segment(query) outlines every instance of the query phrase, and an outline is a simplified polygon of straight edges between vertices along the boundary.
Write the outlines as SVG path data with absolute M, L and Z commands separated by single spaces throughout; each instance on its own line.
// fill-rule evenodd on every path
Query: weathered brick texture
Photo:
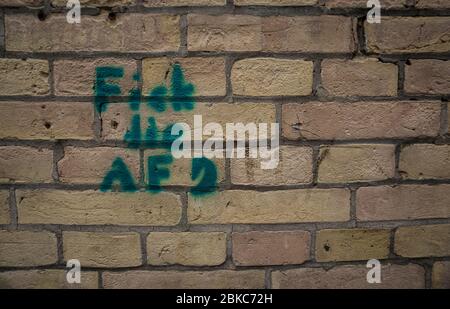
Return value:
M 417 144 L 405 146 L 402 150 L 400 156 L 399 170 L 403 177 L 407 179 L 446 179 L 450 178 L 450 145 Z
M 5 190 L 1 190 L 3 191 L 0 191 L 0 224 L 6 224 L 10 223 L 9 194 L 9 192 Z
M 0 288 L 9 289 L 65 289 L 94 289 L 98 288 L 98 273 L 96 272 L 83 270 L 82 279 L 80 284 L 71 284 L 67 283 L 65 270 L 47 269 L 45 270 L 28 270 L 8 271 L 0 273 Z
M 450 262 L 447 262 L 444 261 L 440 262 L 435 262 L 433 265 L 432 276 L 432 280 L 433 288 L 448 289 L 450 288 Z
M 27 95 L 40 96 L 49 94 L 49 68 L 48 61 L 43 60 L 31 59 L 24 60 L 20 59 L 0 59 L 0 95 Z
M 412 94 L 416 93 L 427 94 L 450 94 L 450 61 L 432 60 L 411 60 L 409 64 L 405 66 L 405 91 Z

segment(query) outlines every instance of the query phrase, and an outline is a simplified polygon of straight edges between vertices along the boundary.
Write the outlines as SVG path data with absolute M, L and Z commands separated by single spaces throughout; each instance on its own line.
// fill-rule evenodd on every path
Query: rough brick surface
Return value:
M 107 14 L 102 14 L 98 16 L 83 16 L 83 20 L 79 27 L 75 27 L 71 24 L 67 23 L 65 15 L 51 14 L 43 22 L 37 18 L 32 19 L 21 14 L 6 15 L 5 22 L 6 36 L 5 40 L 6 50 L 13 51 L 44 52 L 69 51 L 106 51 L 125 52 L 152 51 L 156 52 L 177 51 L 180 43 L 178 24 L 180 17 L 167 15 L 120 14 L 113 20 L 109 20 Z
M 9 192 L 5 190 L 1 190 L 3 191 L 0 191 L 0 224 L 6 224 L 10 223 L 10 219 L 9 202 Z
M 415 8 L 448 8 L 450 7 L 450 3 L 446 0 L 416 0 Z
M 404 257 L 446 256 L 450 255 L 450 224 L 443 224 L 441 225 L 432 225 L 416 226 L 402 227 L 398 228 L 395 234 L 395 253 Z
M 148 263 L 152 265 L 164 265 L 177 264 L 191 266 L 210 266 L 222 264 L 226 258 L 226 234 L 222 232 L 207 232 L 200 233 L 188 232 L 180 233 L 160 232 L 150 233 L 147 239 Z
M 316 233 L 316 241 L 315 256 L 316 260 L 321 262 L 340 261 L 379 259 L 387 258 L 389 253 L 389 244 L 390 230 L 384 229 L 347 229 L 343 230 L 337 229 L 331 229 L 329 230 L 321 230 Z
M 39 149 L 30 147 L 16 146 L 0 146 L 0 183 L 11 182 L 19 183 L 23 182 L 28 183 L 45 183 L 52 182 L 53 156 L 53 151 L 49 149 Z
M 226 0 L 144 0 L 144 6 L 153 7 L 177 6 L 219 6 L 224 5 L 226 4 Z
M 264 284 L 265 272 L 260 270 L 245 270 L 241 271 L 223 270 L 217 271 L 130 271 L 117 273 L 109 272 L 103 273 L 103 280 L 105 288 L 136 288 L 159 289 L 186 289 L 193 288 L 216 289 L 257 289 L 264 288 Z
M 394 175 L 395 166 L 394 145 L 356 144 L 352 145 L 326 146 L 320 148 L 318 174 L 318 181 L 326 183 L 357 182 L 382 180 L 392 178 Z
M 87 6 L 105 6 L 109 7 L 114 6 L 128 6 L 133 5 L 135 4 L 135 0 L 80 0 L 80 3 L 82 7 Z M 59 7 L 65 7 L 67 3 L 67 0 L 51 0 L 51 4 L 54 6 Z
M 139 169 L 140 167 L 139 152 L 136 150 L 107 147 L 81 148 L 69 146 L 69 147 L 64 148 L 64 156 L 58 163 L 59 180 L 68 183 L 92 183 L 96 184 L 101 183 L 106 174 L 111 168 L 113 161 L 117 158 L 121 158 L 128 168 L 135 180 L 139 178 Z
M 37 96 L 49 94 L 49 66 L 46 60 L 29 59 L 25 60 L 17 59 L 0 59 L 0 95 L 30 95 Z
M 309 259 L 310 245 L 310 236 L 309 232 L 303 231 L 287 231 L 265 232 L 253 231 L 255 232 L 236 233 L 232 233 L 233 260 L 236 265 L 241 266 L 268 265 L 276 265 L 301 264 Z
M 57 262 L 57 249 L 56 238 L 54 234 L 49 232 L 14 231 L 1 230 L 0 233 L 0 267 L 10 266 L 21 267 L 47 265 L 53 264 Z
M 91 105 L 87 103 L 81 103 L 69 102 L 65 103 L 53 102 L 25 103 L 27 102 L 0 102 L 0 138 L 40 140 L 59 139 L 73 139 L 86 140 L 94 138 L 94 133 L 92 128 L 93 118 L 93 110 Z
M 446 261 L 441 261 L 443 262 L 436 262 L 433 264 L 432 275 L 432 287 L 434 288 L 445 289 L 449 289 L 450 287 L 450 262 Z
M 302 184 L 311 183 L 313 176 L 312 171 L 313 167 L 312 162 L 312 149 L 309 147 L 281 146 L 279 162 L 277 168 L 264 170 L 261 167 L 260 158 L 236 158 L 231 161 L 231 180 L 233 184 L 256 185 L 262 185 L 266 186 L 273 185 L 285 185 Z
M 234 190 L 217 192 L 216 194 L 202 198 L 197 198 L 190 195 L 188 202 L 188 219 L 191 224 L 215 224 L 238 223 L 284 223 L 332 221 L 345 221 L 349 219 L 349 192 L 343 189 L 307 190 L 292 190 L 265 192 Z M 276 204 L 278 207 L 271 207 Z
M 375 53 L 413 53 L 436 52 L 447 52 L 450 47 L 450 41 L 448 35 L 450 24 L 449 18 L 443 17 L 383 17 L 381 24 L 373 24 L 365 23 L 366 43 L 368 51 Z
M 78 259 L 82 266 L 89 267 L 106 267 L 106 268 L 138 266 L 142 264 L 142 257 L 140 248 L 140 237 L 138 233 L 105 233 L 83 232 L 63 232 L 63 252 L 65 260 Z
M 450 145 L 417 144 L 413 144 L 402 148 L 400 156 L 399 170 L 403 177 L 407 179 L 446 179 L 450 178 Z
M 234 63 L 231 75 L 232 86 L 234 94 L 248 96 L 269 96 L 310 95 L 312 91 L 313 75 L 313 63 L 309 61 L 284 59 L 264 58 L 253 58 L 238 61 Z
M 44 0 L 3 0 L 0 4 L 0 6 L 11 6 L 16 7 L 27 6 L 32 7 L 43 6 L 44 4 Z
M 256 5 L 277 6 L 306 6 L 313 5 L 317 4 L 318 0 L 234 0 L 234 4 L 238 6 Z
M 389 63 L 385 63 L 373 58 L 356 58 L 353 60 L 324 60 L 322 63 L 322 91 L 324 95 L 333 96 L 395 96 L 397 93 L 397 81 L 398 75 L 396 65 Z
M 415 264 L 401 265 L 396 265 L 389 264 L 381 266 L 382 280 L 381 284 L 368 284 L 366 278 L 368 269 L 364 265 L 346 266 L 337 266 L 329 270 L 321 268 L 307 268 L 278 271 L 272 272 L 272 288 L 289 288 L 293 289 L 304 288 L 324 288 L 328 289 L 333 288 L 346 289 L 389 288 L 402 289 L 409 288 L 419 289 L 425 287 L 425 270 L 420 266 Z
M 225 59 L 222 57 L 201 58 L 194 57 L 192 58 L 177 58 L 173 59 L 165 58 L 148 58 L 143 60 L 143 93 L 146 95 L 151 95 L 151 90 L 156 86 L 163 84 L 169 87 L 173 71 L 172 69 L 174 64 L 177 63 L 181 66 L 186 79 L 195 86 L 194 93 L 195 96 L 224 96 L 226 92 Z
M 107 193 L 96 191 L 66 191 L 50 190 L 23 190 L 17 191 L 16 195 L 19 218 L 19 223 L 23 224 L 32 223 L 43 224 L 90 225 L 103 224 L 126 225 L 145 225 L 168 226 L 178 224 L 181 214 L 181 203 L 179 197 L 172 193 L 160 193 L 156 195 L 151 195 L 146 192 L 126 193 Z
M 329 8 L 367 8 L 367 0 L 322 0 L 323 3 L 324 1 L 325 6 Z M 380 4 L 383 9 L 390 8 L 401 8 L 405 7 L 408 3 L 408 0 L 380 0 Z
M 81 277 L 81 284 L 71 284 L 67 283 L 66 274 L 66 270 L 47 269 L 45 270 L 30 270 L 8 271 L 0 273 L 0 288 L 5 289 L 63 289 L 72 289 L 76 288 L 85 289 L 93 289 L 98 288 L 98 273 L 96 272 L 83 270 Z
M 435 218 L 446 218 L 450 217 L 450 185 L 404 185 L 392 187 L 391 186 L 369 187 L 361 188 L 356 192 L 357 216 L 358 220 L 367 221 L 394 220 L 424 219 Z
M 405 92 L 415 94 L 413 93 L 434 94 L 450 94 L 450 61 L 434 60 L 411 60 L 409 65 L 405 65 Z
M 188 14 L 188 49 L 195 51 L 261 51 L 290 52 L 294 51 L 303 52 L 340 52 L 345 53 L 352 52 L 355 48 L 353 28 L 353 24 L 350 18 L 338 16 L 316 16 L 286 17 L 276 16 L 264 17 L 244 15 L 224 15 L 220 16 Z
M 306 139 L 311 140 L 322 139 L 326 140 L 349 139 L 380 138 L 403 138 L 425 136 L 438 136 L 440 124 L 440 105 L 435 102 L 422 101 L 418 102 L 405 102 L 359 102 L 355 103 L 323 102 L 313 102 L 300 104 L 292 103 L 283 105 L 282 114 L 282 135 L 291 140 L 301 140 Z

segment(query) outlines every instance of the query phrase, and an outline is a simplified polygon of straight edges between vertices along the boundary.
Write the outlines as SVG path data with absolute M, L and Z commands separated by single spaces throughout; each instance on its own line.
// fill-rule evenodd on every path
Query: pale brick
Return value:
M 55 234 L 48 232 L 16 231 L 8 231 L 4 230 L 0 232 L 0 266 L 3 267 L 9 266 L 20 267 L 47 265 L 53 264 L 57 262 L 57 244 Z
M 450 21 L 448 17 L 382 17 L 381 23 L 377 24 L 373 24 L 365 23 L 366 43 L 368 51 L 375 53 L 412 53 L 435 52 L 447 52 L 450 48 L 450 39 L 449 35 L 450 27 Z
M 252 123 L 272 123 L 276 122 L 276 113 L 274 104 L 261 102 L 257 103 L 204 103 L 198 102 L 192 111 L 173 112 L 172 108 L 168 106 L 168 111 L 158 114 L 148 108 L 141 107 L 141 131 L 145 134 L 147 127 L 147 123 L 146 119 L 150 116 L 154 117 L 159 131 L 163 131 L 168 125 L 176 123 L 187 123 L 192 130 L 184 132 L 193 136 L 194 120 L 194 115 L 202 115 L 203 124 L 214 122 L 219 123 L 222 127 L 225 135 L 226 123 L 241 123 L 245 124 Z M 133 114 L 129 108 L 128 104 L 111 104 L 108 108 L 107 112 L 103 114 L 103 138 L 107 140 L 123 140 L 125 133 L 130 130 L 131 118 Z M 204 139 L 210 138 L 205 135 Z
M 52 150 L 35 148 L 22 146 L 0 146 L 0 183 L 14 182 L 19 183 L 23 182 L 27 183 L 53 182 L 52 176 L 53 164 L 53 154 Z
M 6 36 L 5 40 L 6 50 L 11 51 L 46 52 L 69 51 L 103 51 L 126 52 L 158 52 L 177 51 L 180 43 L 179 16 L 143 14 L 118 14 L 115 20 L 109 20 L 108 15 L 105 13 L 98 16 L 82 16 L 82 23 L 75 27 L 67 22 L 65 14 L 50 14 L 44 21 L 22 14 L 6 15 L 5 22 Z
M 42 60 L 30 59 L 26 60 L 16 59 L 0 59 L 0 95 L 28 95 L 39 96 L 49 94 L 49 66 L 47 60 Z
M 281 146 L 278 166 L 276 168 L 263 170 L 260 164 L 261 158 L 235 158 L 231 159 L 231 180 L 233 184 L 256 185 L 279 185 L 302 184 L 310 183 L 313 177 L 312 172 L 313 165 L 312 160 L 312 148 L 308 147 L 285 146 Z
M 372 259 L 384 259 L 388 257 L 390 240 L 390 230 L 384 229 L 331 229 L 327 230 L 321 230 L 316 233 L 316 242 L 315 257 L 318 262 L 342 261 L 369 260 Z
M 194 96 L 224 96 L 226 93 L 225 59 L 221 57 L 194 57 L 192 58 L 147 58 L 143 60 L 143 95 L 150 95 L 152 89 L 156 86 L 161 85 L 165 85 L 170 89 L 172 75 L 173 71 L 172 68 L 175 63 L 179 63 L 183 71 L 186 80 L 194 85 Z
M 450 61 L 434 60 L 411 60 L 411 64 L 405 66 L 405 92 L 410 93 L 439 94 L 450 94 Z
M 353 144 L 349 145 L 323 146 L 320 150 L 318 174 L 318 181 L 325 183 L 357 182 L 383 180 L 394 177 L 395 173 L 395 145 L 373 144 Z
M 310 258 L 310 234 L 306 231 L 286 231 L 266 232 L 252 231 L 254 232 L 236 233 L 232 233 L 233 262 L 239 266 L 266 265 L 276 265 L 301 264 Z
M 324 289 L 366 289 L 370 288 L 401 289 L 421 289 L 425 288 L 425 272 L 423 267 L 415 264 L 401 265 L 395 265 L 390 264 L 381 266 L 382 281 L 378 284 L 369 284 L 366 279 L 368 270 L 365 265 L 343 266 L 336 266 L 329 270 L 321 268 L 307 268 L 278 271 L 272 272 L 272 287 L 276 289 L 300 289 L 304 288 L 311 289 L 315 289 L 319 288 Z
M 93 109 L 92 105 L 86 102 L 82 103 L 69 102 L 65 103 L 49 102 L 36 103 L 16 102 L 0 102 L 0 138 L 35 139 L 41 139 L 45 140 L 52 139 L 80 139 L 82 140 L 93 139 L 94 135 L 92 127 L 93 119 Z
M 216 16 L 210 15 L 188 14 L 188 49 L 194 51 L 242 51 L 305 52 L 339 52 L 346 53 L 354 51 L 355 45 L 353 26 L 351 18 L 340 16 L 274 16 L 264 17 L 244 15 L 226 15 Z
M 397 80 L 398 76 L 396 64 L 383 63 L 377 59 L 371 58 L 357 58 L 352 60 L 331 59 L 322 61 L 322 91 L 324 95 L 331 96 L 395 96 L 397 93 Z
M 226 0 L 144 0 L 144 6 L 151 7 L 161 7 L 186 6 L 222 6 L 226 4 Z
M 124 76 L 121 78 L 112 78 L 108 80 L 108 84 L 114 84 L 119 85 L 123 96 L 127 96 L 130 90 L 138 84 L 133 80 L 133 76 L 137 68 L 135 60 L 128 60 L 113 58 L 99 58 L 101 59 L 63 60 L 55 60 L 54 65 L 55 94 L 65 96 L 90 96 L 95 95 L 96 69 L 98 67 L 119 67 L 124 69 Z
M 82 266 L 87 267 L 105 267 L 109 268 L 138 266 L 142 264 L 142 259 L 140 243 L 140 235 L 137 233 L 121 233 L 71 232 L 63 232 L 63 252 L 65 260 L 75 259 L 79 260 Z
M 398 220 L 430 219 L 433 218 L 450 218 L 450 185 L 404 185 L 392 187 L 388 186 L 372 187 L 367 187 L 358 189 L 356 196 L 357 211 L 356 212 L 358 220 L 365 221 Z
M 366 0 L 319 0 L 325 3 L 323 4 L 328 8 L 367 8 L 367 5 L 368 1 Z M 407 6 L 408 2 L 408 0 L 380 0 L 380 4 L 382 8 L 383 9 L 402 8 Z
M 22 7 L 20 6 L 34 7 L 43 6 L 44 4 L 44 0 L 2 0 L 0 4 L 0 7 L 3 6 Z
M 161 179 L 161 185 L 173 185 L 190 186 L 194 186 L 198 183 L 199 179 L 192 180 L 192 169 L 193 159 L 189 158 L 180 158 L 178 159 L 174 158 L 171 164 L 167 165 L 169 169 L 170 175 L 169 179 Z M 148 159 L 150 156 L 161 155 L 171 155 L 170 149 L 168 150 L 155 149 L 149 150 L 148 149 L 144 151 L 144 166 L 145 182 L 148 183 Z M 210 159 L 214 164 L 217 175 L 217 183 L 224 181 L 225 177 L 225 159 L 214 158 Z
M 401 227 L 398 228 L 395 234 L 395 254 L 405 257 L 433 257 L 446 256 L 450 255 L 450 224 L 443 224 L 441 225 L 411 226 Z
M 192 224 L 233 224 L 246 223 L 250 224 L 259 223 L 297 223 L 304 222 L 345 221 L 349 219 L 349 191 L 342 189 L 307 189 L 305 190 L 296 190 L 274 191 L 265 192 L 234 190 L 217 192 L 211 196 L 199 197 L 194 197 L 189 194 L 188 207 L 188 221 Z
M 59 180 L 68 183 L 89 183 L 100 184 L 110 169 L 115 158 L 121 158 L 128 168 L 136 182 L 139 178 L 140 161 L 138 150 L 125 149 L 110 147 L 80 148 L 70 146 L 64 148 L 64 156 L 58 163 Z
M 450 262 L 446 261 L 442 261 L 440 262 L 436 262 L 433 264 L 432 277 L 432 286 L 433 288 L 444 289 L 450 289 Z
M 0 272 L 0 288 L 5 289 L 94 289 L 98 288 L 98 273 L 90 271 L 83 270 L 81 274 L 81 283 L 68 284 L 66 277 L 67 272 L 65 270 L 49 269 L 44 270 L 24 270 Z
M 345 102 L 313 102 L 298 104 L 284 104 L 282 108 L 282 135 L 291 140 L 316 140 L 320 139 L 331 140 L 386 138 L 406 138 L 428 136 L 438 136 L 440 125 L 440 104 L 425 101 L 413 102 L 408 101 L 400 102 L 359 102 L 353 103 Z
M 19 224 L 27 224 L 31 223 L 40 224 L 88 225 L 113 224 L 111 225 L 165 226 L 176 225 L 180 221 L 181 213 L 181 204 L 179 196 L 172 193 L 162 192 L 158 194 L 150 194 L 146 192 L 125 193 L 117 192 L 81 191 L 66 191 L 50 190 L 18 190 L 16 194 L 19 220 Z
M 122 289 L 126 288 L 167 289 L 196 289 L 200 288 L 207 289 L 261 289 L 265 287 L 265 272 L 262 270 L 247 270 L 241 271 L 221 270 L 215 271 L 138 271 L 116 272 L 103 272 L 103 283 L 105 288 L 117 288 Z
M 418 8 L 450 8 L 450 2 L 447 0 L 416 0 L 415 7 Z
M 257 5 L 272 6 L 307 6 L 314 5 L 318 3 L 318 0 L 234 0 L 234 4 L 237 6 Z
M 219 265 L 225 262 L 226 256 L 226 233 L 220 232 L 203 232 L 199 233 L 189 232 L 174 233 L 168 232 L 157 232 L 150 233 L 147 239 L 148 263 L 152 265 L 168 265 L 175 264 L 191 266 L 210 266 Z
M 1 190 L 0 193 L 0 224 L 9 224 L 10 222 L 9 202 L 9 192 L 5 190 Z
M 400 155 L 399 170 L 403 178 L 408 179 L 446 179 L 450 178 L 450 145 L 419 144 L 413 144 L 402 148 Z
M 114 7 L 117 6 L 129 6 L 134 5 L 136 0 L 79 0 L 80 3 L 82 7 L 89 6 Z M 59 7 L 66 7 L 67 1 L 69 0 L 51 0 L 51 2 L 52 6 Z
M 231 74 L 231 80 L 234 94 L 248 96 L 272 96 L 309 95 L 312 93 L 313 73 L 313 63 L 309 61 L 285 59 L 267 58 L 251 58 L 238 61 L 234 63 Z

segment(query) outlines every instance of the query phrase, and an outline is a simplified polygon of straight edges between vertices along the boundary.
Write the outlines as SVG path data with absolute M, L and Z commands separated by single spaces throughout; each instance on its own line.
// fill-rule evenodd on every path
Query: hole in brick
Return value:
M 41 108 L 44 109 L 46 108 L 46 105 L 41 105 Z
M 327 244 L 325 244 L 324 247 L 325 251 L 327 251 L 327 252 L 331 249 L 329 245 Z
M 410 59 L 406 60 L 405 64 L 407 65 L 411 65 L 411 61 L 409 60 Z
M 46 129 L 50 129 L 51 127 L 51 123 L 49 122 L 45 122 L 44 125 Z
M 43 21 L 45 20 L 47 16 L 45 12 L 41 10 L 40 10 L 37 15 L 39 20 Z
M 117 17 L 117 14 L 114 12 L 110 12 L 108 15 L 108 19 L 111 21 L 115 21 Z
M 113 129 L 117 129 L 119 123 L 114 120 L 111 121 L 111 126 Z

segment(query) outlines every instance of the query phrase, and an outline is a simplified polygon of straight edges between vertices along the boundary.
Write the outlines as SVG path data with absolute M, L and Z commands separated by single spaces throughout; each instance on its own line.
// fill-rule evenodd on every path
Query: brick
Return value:
M 86 140 L 94 138 L 94 133 L 92 128 L 93 120 L 93 109 L 92 105 L 86 102 L 82 103 L 70 102 L 65 103 L 49 102 L 36 103 L 16 102 L 0 102 L 0 138 L 40 140 L 61 139 L 75 139 Z
M 83 267 L 104 267 L 109 268 L 138 266 L 142 264 L 142 259 L 140 243 L 140 235 L 137 233 L 121 233 L 71 232 L 63 232 L 63 252 L 65 260 L 78 259 Z
M 177 51 L 180 45 L 179 22 L 179 16 L 143 14 L 118 14 L 115 20 L 109 20 L 107 13 L 96 16 L 82 16 L 82 23 L 75 27 L 67 22 L 65 14 L 50 14 L 43 22 L 37 18 L 32 19 L 27 15 L 22 14 L 6 15 L 5 21 L 6 37 L 6 50 L 11 51 L 40 52 L 85 51 L 143 52 L 160 52 Z
M 340 16 L 274 16 L 264 17 L 244 15 L 226 15 L 216 16 L 210 15 L 188 14 L 188 50 L 197 51 L 256 51 L 279 52 L 323 52 L 348 53 L 355 50 L 355 43 L 353 31 L 353 24 L 351 18 Z
M 172 185 L 189 186 L 193 187 L 198 183 L 198 179 L 192 181 L 192 159 L 188 158 L 182 158 L 176 159 L 174 158 L 172 162 L 169 166 L 170 171 L 170 175 L 169 179 L 161 180 L 161 185 Z M 148 183 L 148 157 L 158 155 L 162 155 L 164 154 L 171 155 L 170 149 L 168 150 L 154 149 L 150 150 L 148 149 L 144 151 L 144 164 L 145 182 Z M 225 179 L 225 159 L 213 158 L 211 159 L 215 166 L 217 174 L 217 183 L 222 183 Z
M 95 95 L 96 68 L 107 66 L 119 67 L 124 69 L 124 74 L 123 78 L 112 78 L 108 80 L 108 84 L 116 84 L 120 86 L 123 96 L 126 96 L 132 88 L 136 86 L 136 83 L 133 78 L 137 68 L 135 60 L 130 60 L 111 58 L 100 58 L 102 59 L 60 60 L 56 60 L 54 64 L 55 94 L 63 96 L 90 96 Z
M 367 0 L 322 0 L 327 8 L 367 8 Z M 382 9 L 386 9 L 399 8 L 407 7 L 408 3 L 408 0 L 380 0 L 380 4 L 382 8 Z
M 388 264 L 381 267 L 382 281 L 378 284 L 371 284 L 367 282 L 366 277 L 369 269 L 362 265 L 336 266 L 329 270 L 321 268 L 307 268 L 278 271 L 272 272 L 272 287 L 276 289 L 299 289 L 303 288 L 312 289 L 320 288 L 325 289 L 335 288 L 344 289 L 366 289 L 370 288 L 401 289 L 421 289 L 425 288 L 425 272 L 423 267 L 415 264 L 397 265 Z
M 164 7 L 169 6 L 167 7 L 178 6 L 221 6 L 226 4 L 226 0 L 144 0 L 144 6 L 151 7 Z
M 279 163 L 276 168 L 264 170 L 260 168 L 260 163 L 261 158 L 235 158 L 231 160 L 231 180 L 233 184 L 254 185 L 279 185 L 302 184 L 311 183 L 313 178 L 312 171 L 313 166 L 312 159 L 312 148 L 308 147 L 284 146 L 280 146 L 280 154 Z
M 382 259 L 387 258 L 389 254 L 390 234 L 390 230 L 384 229 L 331 229 L 327 230 L 321 230 L 316 233 L 316 240 L 315 257 L 318 262 L 342 261 L 354 261 L 359 260 Z
M 30 270 L 8 271 L 0 273 L 0 288 L 5 289 L 81 289 L 94 289 L 98 288 L 98 273 L 90 271 L 83 270 L 81 274 L 81 283 L 68 284 L 65 270 L 49 269 L 41 269 L 39 270 Z
M 413 53 L 436 52 L 447 52 L 450 48 L 450 41 L 448 37 L 448 32 L 450 25 L 450 20 L 446 17 L 384 17 L 380 24 L 373 24 L 365 23 L 366 43 L 368 51 L 374 53 Z
M 8 231 L 4 230 L 0 232 L 0 267 L 21 267 L 47 265 L 53 264 L 57 262 L 57 246 L 55 234 L 48 232 L 14 231 Z
M 193 125 L 194 115 L 202 115 L 204 124 L 212 122 L 218 123 L 225 129 L 227 123 L 242 123 L 246 124 L 252 122 L 256 124 L 263 123 L 272 123 L 276 122 L 276 112 L 274 104 L 261 102 L 257 103 L 202 103 L 198 102 L 192 111 L 174 112 L 170 106 L 169 111 L 158 114 L 148 108 L 141 110 L 141 126 L 142 132 L 145 132 L 147 125 L 146 119 L 150 116 L 154 116 L 160 132 L 170 124 L 183 122 L 188 124 L 192 130 L 188 134 L 193 135 Z M 123 140 L 124 135 L 130 128 L 132 112 L 129 108 L 128 104 L 111 104 L 103 115 L 103 138 L 106 140 Z M 205 134 L 204 139 L 208 138 Z
M 408 145 L 401 149 L 399 167 L 399 171 L 403 178 L 408 179 L 446 179 L 450 178 L 450 145 L 419 144 L 411 144 L 413 145 Z
M 399 227 L 396 231 L 395 236 L 395 254 L 405 257 L 433 257 L 446 256 L 450 255 L 450 224 L 444 224 L 440 225 L 412 226 Z
M 237 6 L 260 5 L 269 6 L 308 6 L 317 4 L 318 0 L 234 0 L 234 4 Z
M 238 61 L 234 63 L 231 74 L 231 80 L 234 94 L 248 96 L 272 96 L 309 95 L 312 93 L 313 73 L 313 63 L 310 61 L 285 59 L 265 58 L 251 58 Z
M 12 182 L 19 183 L 24 182 L 26 183 L 53 182 L 52 174 L 53 166 L 53 151 L 48 149 L 39 149 L 30 147 L 18 146 L 0 146 L 0 183 L 5 183 Z
M 140 166 L 139 151 L 135 150 L 110 147 L 80 148 L 70 146 L 64 148 L 64 156 L 58 163 L 59 180 L 68 183 L 89 183 L 100 184 L 110 169 L 115 158 L 121 158 L 126 165 L 136 181 L 139 179 L 139 172 Z
M 1 190 L 0 193 L 0 224 L 9 224 L 10 222 L 9 202 L 9 192 L 5 190 Z
M 167 289 L 187 289 L 191 288 L 218 289 L 261 289 L 265 287 L 265 272 L 262 270 L 246 270 L 242 271 L 224 270 L 219 270 L 215 271 L 139 271 L 115 272 L 103 272 L 103 283 L 105 288 L 117 288 L 121 289 L 126 288 Z
M 398 75 L 396 65 L 389 63 L 383 63 L 377 59 L 371 58 L 357 58 L 352 60 L 330 59 L 322 61 L 322 91 L 324 95 L 331 96 L 341 96 L 345 97 L 352 96 L 395 96 L 397 93 L 397 81 Z
M 209 196 L 197 198 L 189 194 L 188 203 L 188 220 L 190 224 L 236 224 L 245 223 L 249 224 L 262 223 L 288 223 L 337 221 L 345 221 L 349 219 L 349 191 L 342 189 L 329 189 L 323 190 L 309 189 L 301 190 L 287 190 L 262 192 L 238 190 L 221 191 Z
M 373 181 L 382 180 L 391 178 L 395 176 L 395 145 L 373 144 L 353 144 L 350 145 L 322 146 L 320 150 L 318 173 L 318 181 L 325 183 L 335 183 L 352 182 Z
M 19 7 L 23 6 L 32 7 L 43 6 L 44 4 L 44 0 L 2 0 L 1 4 L 0 2 L 0 7 L 5 6 Z
M 194 96 L 224 96 L 226 92 L 225 61 L 224 57 L 195 57 L 191 58 L 147 58 L 143 60 L 143 94 L 150 95 L 151 90 L 156 86 L 163 84 L 169 87 L 173 72 L 172 68 L 175 63 L 179 63 L 183 71 L 186 80 L 194 85 Z
M 398 220 L 430 219 L 433 218 L 450 218 L 450 185 L 403 185 L 392 187 L 388 186 L 368 187 L 358 189 L 356 196 L 356 200 L 357 208 L 356 212 L 358 220 L 365 221 Z
M 0 95 L 23 95 L 40 96 L 49 94 L 49 66 L 47 60 L 26 59 L 28 60 L 14 59 L 0 59 Z
M 415 8 L 450 8 L 450 3 L 446 0 L 416 0 Z
M 266 232 L 252 231 L 254 232 L 236 233 L 232 234 L 233 261 L 237 266 L 278 265 L 301 264 L 310 258 L 310 234 L 306 231 L 286 231 Z
M 440 262 L 436 262 L 433 264 L 432 277 L 432 286 L 433 288 L 444 289 L 449 289 L 450 287 L 450 262 L 446 261 L 442 261 Z
M 152 265 L 167 265 L 176 264 L 190 266 L 210 266 L 219 265 L 225 262 L 226 258 L 226 233 L 220 232 L 199 232 L 201 233 L 187 232 L 176 233 L 168 232 L 157 232 L 150 233 L 147 239 L 148 263 Z
M 420 101 L 416 102 L 405 101 L 393 102 L 310 102 L 298 104 L 294 103 L 282 104 L 282 135 L 290 140 L 337 140 L 383 138 L 409 138 L 423 136 L 438 136 L 440 124 L 440 105 L 435 102 Z
M 135 4 L 135 0 L 81 0 L 79 1 L 82 7 L 89 6 L 114 7 L 117 6 L 130 6 Z M 67 3 L 67 0 L 51 0 L 51 2 L 52 6 L 57 7 L 65 7 Z
M 98 225 L 102 224 L 148 226 L 169 226 L 178 224 L 181 216 L 181 204 L 179 196 L 172 193 L 162 192 L 156 195 L 152 195 L 147 192 L 126 193 L 118 192 L 102 192 L 90 190 L 84 191 L 64 191 L 47 189 L 49 190 L 17 190 L 16 195 L 19 220 L 19 224 L 53 224 L 76 225 Z
M 409 65 L 405 65 L 405 92 L 410 93 L 439 94 L 450 94 L 450 61 L 436 60 L 411 60 Z

